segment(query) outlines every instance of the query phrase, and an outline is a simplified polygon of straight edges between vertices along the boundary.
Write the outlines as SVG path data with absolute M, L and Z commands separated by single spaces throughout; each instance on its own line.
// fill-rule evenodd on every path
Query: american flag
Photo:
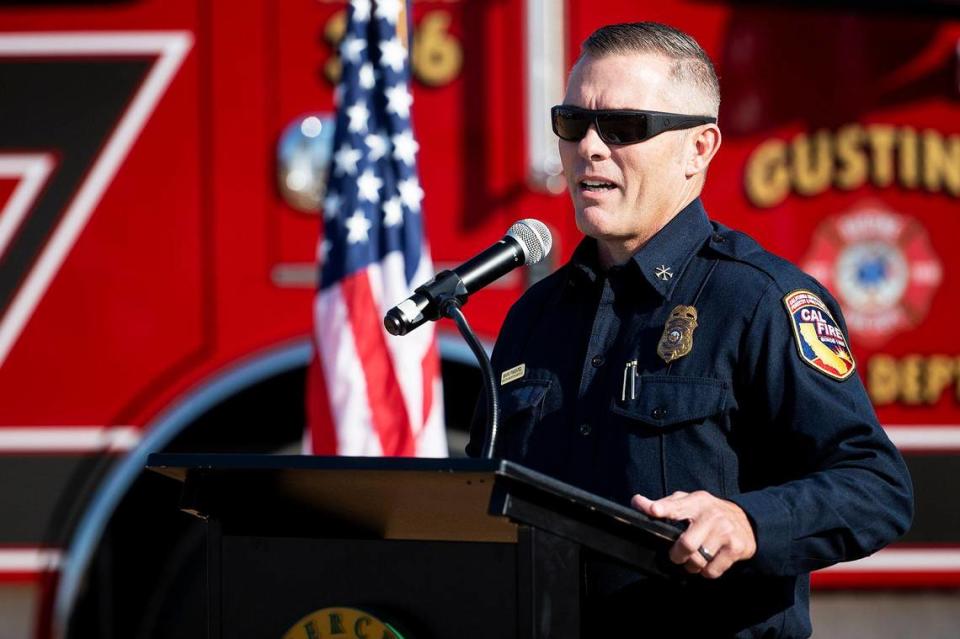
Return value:
M 324 232 L 317 251 L 322 276 L 314 307 L 315 356 L 308 375 L 307 405 L 308 425 L 305 448 L 314 454 L 434 456 L 447 455 L 437 348 L 434 325 L 425 326 L 401 339 L 388 335 L 381 324 L 384 313 L 434 274 L 425 238 L 421 206 L 424 193 L 417 178 L 416 159 L 418 148 L 411 126 L 412 97 L 408 87 L 409 67 L 405 34 L 408 14 L 404 0 L 352 0 L 348 8 L 347 28 L 340 46 L 342 77 L 337 90 L 338 109 L 333 155 L 324 205 Z

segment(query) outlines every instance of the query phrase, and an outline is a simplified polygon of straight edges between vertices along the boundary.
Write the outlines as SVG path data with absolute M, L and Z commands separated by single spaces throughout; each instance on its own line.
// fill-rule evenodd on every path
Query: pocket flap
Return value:
M 531 408 L 541 403 L 550 385 L 550 380 L 525 379 L 511 382 L 499 389 L 499 395 L 501 406 L 501 416 L 507 416 Z
M 655 427 L 666 427 L 688 422 L 698 421 L 721 412 L 724 408 L 726 399 L 726 386 L 722 381 L 710 378 L 669 375 L 645 375 L 637 378 L 638 388 L 634 398 L 621 401 L 620 397 L 616 397 L 612 408 L 613 412 Z

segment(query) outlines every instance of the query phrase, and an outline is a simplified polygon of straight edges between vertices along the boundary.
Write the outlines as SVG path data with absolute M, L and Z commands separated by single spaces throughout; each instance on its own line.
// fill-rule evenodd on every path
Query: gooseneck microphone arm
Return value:
M 492 459 L 499 430 L 500 416 L 500 409 L 493 368 L 486 351 L 472 330 L 456 299 L 451 299 L 444 303 L 441 310 L 442 314 L 455 322 L 461 334 L 476 357 L 481 369 L 484 389 L 487 423 L 486 432 L 482 456 L 486 459 Z

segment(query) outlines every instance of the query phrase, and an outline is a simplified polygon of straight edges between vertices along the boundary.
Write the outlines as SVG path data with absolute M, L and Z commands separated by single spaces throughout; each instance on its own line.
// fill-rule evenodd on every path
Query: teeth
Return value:
M 614 188 L 613 184 L 606 182 L 602 182 L 585 180 L 581 182 L 581 183 L 584 188 L 588 188 L 592 189 L 595 188 Z

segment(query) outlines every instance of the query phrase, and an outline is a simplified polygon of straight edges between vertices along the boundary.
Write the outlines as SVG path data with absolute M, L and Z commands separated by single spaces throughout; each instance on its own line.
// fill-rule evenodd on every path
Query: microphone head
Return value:
M 508 229 L 506 235 L 512 237 L 520 244 L 525 256 L 524 264 L 531 265 L 540 262 L 550 251 L 552 247 L 552 237 L 547 226 L 539 220 L 527 218 L 516 222 Z

